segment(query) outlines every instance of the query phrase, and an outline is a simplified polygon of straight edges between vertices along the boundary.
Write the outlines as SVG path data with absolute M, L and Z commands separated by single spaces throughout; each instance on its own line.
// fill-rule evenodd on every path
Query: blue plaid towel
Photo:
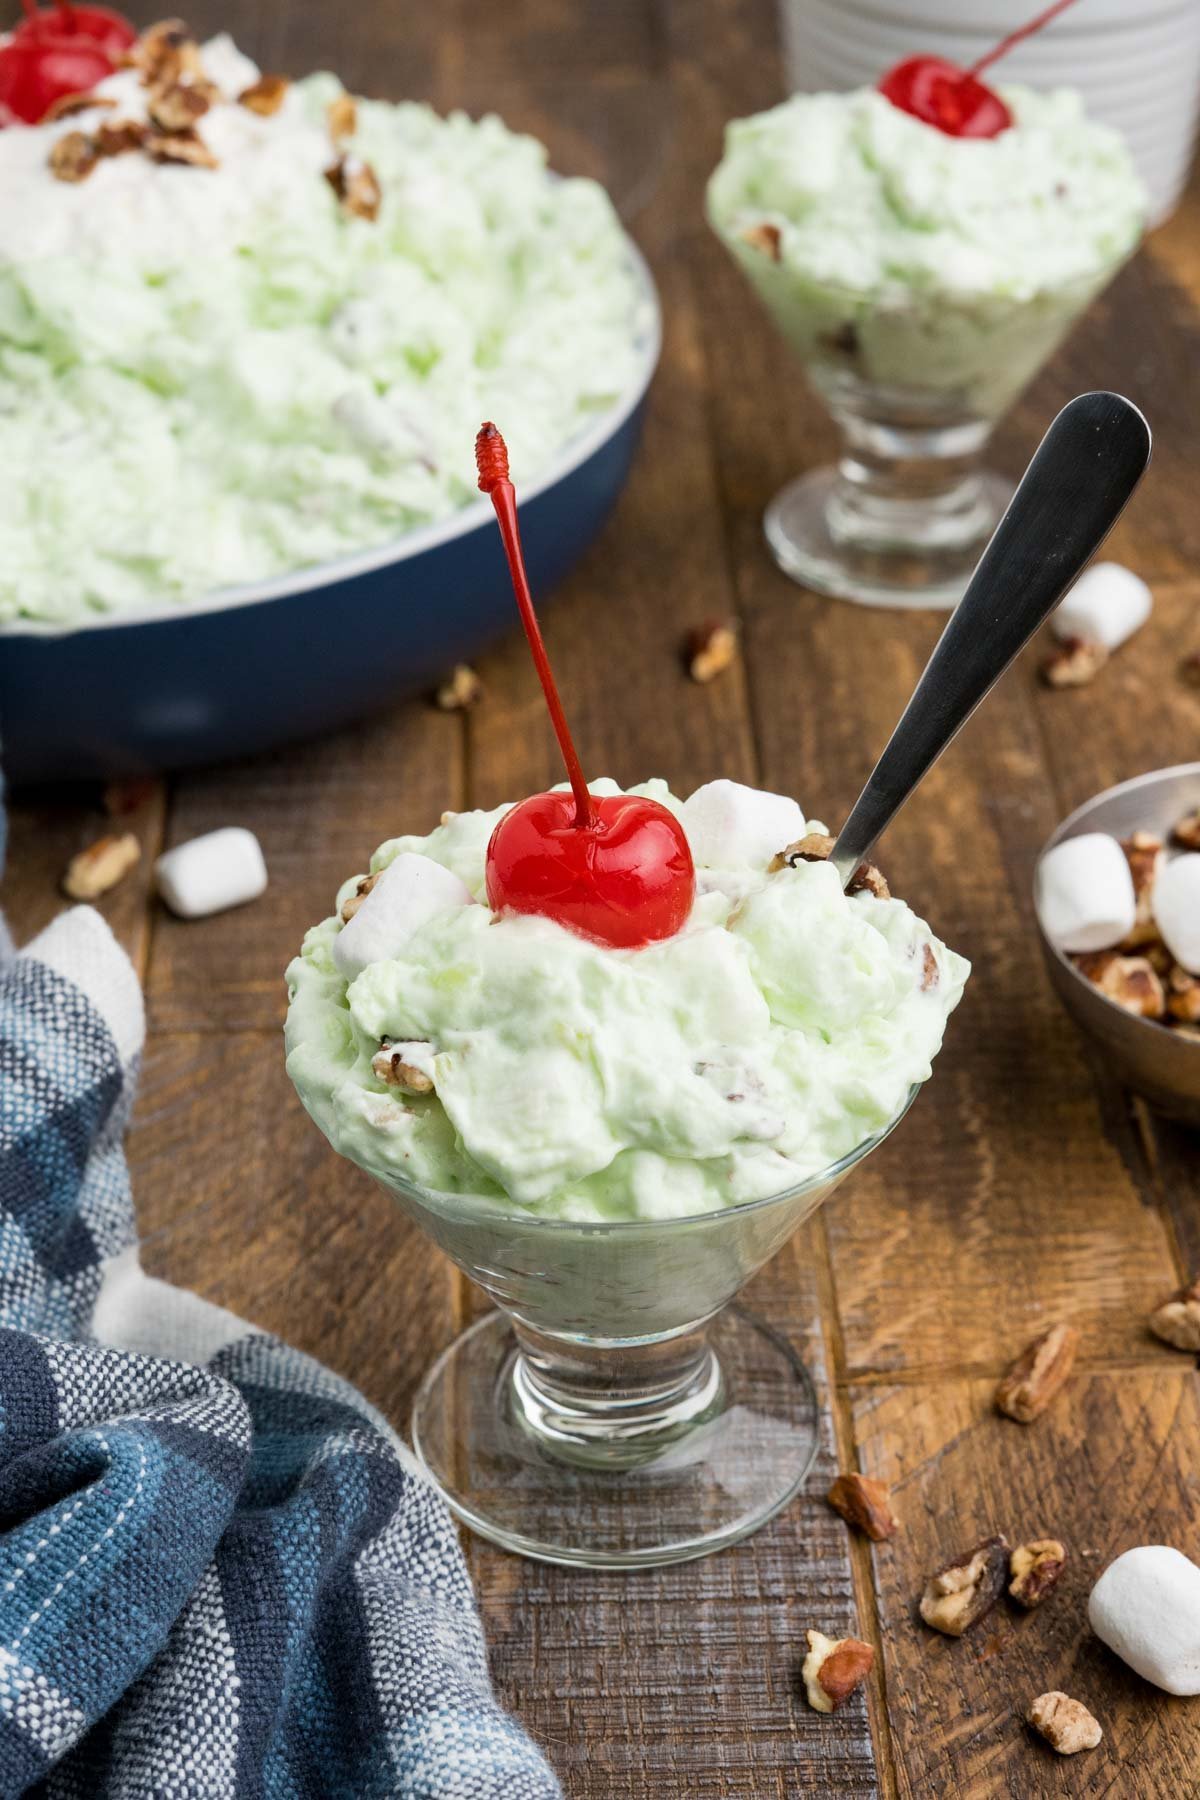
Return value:
M 477 1612 L 450 1517 L 386 1422 L 344 1380 L 230 1314 L 140 1272 L 122 1142 L 143 1035 L 142 999 L 133 970 L 95 910 L 67 912 L 19 957 L 0 946 L 0 1797 L 31 1793 L 60 1800 L 186 1800 L 417 1797 L 421 1800 L 549 1800 L 561 1790 L 539 1753 L 493 1699 Z

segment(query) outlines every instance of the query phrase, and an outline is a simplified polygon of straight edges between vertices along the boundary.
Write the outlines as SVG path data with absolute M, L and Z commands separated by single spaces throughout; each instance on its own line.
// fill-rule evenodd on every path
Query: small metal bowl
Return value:
M 1094 1044 L 1117 1079 L 1147 1098 L 1160 1112 L 1200 1128 L 1200 1044 L 1154 1021 L 1136 1017 L 1105 996 L 1046 937 L 1038 921 L 1038 932 L 1050 979 L 1073 1021 Z M 1172 826 L 1187 812 L 1200 805 L 1200 761 L 1151 772 L 1108 789 L 1082 805 L 1059 826 L 1042 850 L 1042 856 L 1064 839 L 1100 830 L 1122 839 L 1143 828 L 1167 839 Z

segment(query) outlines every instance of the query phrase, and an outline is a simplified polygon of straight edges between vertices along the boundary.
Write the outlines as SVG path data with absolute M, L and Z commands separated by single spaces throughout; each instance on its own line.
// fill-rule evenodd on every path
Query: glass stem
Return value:
M 829 532 L 834 541 L 854 549 L 879 552 L 947 550 L 976 543 L 994 523 L 994 504 L 983 483 L 979 460 L 990 433 L 989 421 L 969 420 L 950 425 L 933 421 L 868 418 L 847 409 L 833 408 L 844 439 L 828 511 Z
M 637 1345 L 584 1344 L 540 1333 L 513 1320 L 520 1349 L 511 1366 L 509 1399 L 516 1421 L 558 1459 L 590 1468 L 633 1468 L 653 1460 L 700 1423 L 721 1413 L 725 1402 L 723 1377 L 702 1326 L 665 1340 Z

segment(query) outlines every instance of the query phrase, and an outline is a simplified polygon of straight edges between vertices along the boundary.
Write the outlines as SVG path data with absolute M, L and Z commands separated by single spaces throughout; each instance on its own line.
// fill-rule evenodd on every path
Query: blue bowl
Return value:
M 516 623 L 514 602 L 491 504 L 482 497 L 451 518 L 364 553 L 210 596 L 196 603 L 108 616 L 70 629 L 17 620 L 0 628 L 0 725 L 5 773 L 10 782 L 131 776 L 235 758 L 327 731 L 437 683 L 451 668 Z M 534 593 L 549 591 L 591 543 L 626 480 L 660 346 L 660 309 L 650 272 L 631 244 L 630 248 L 644 291 L 638 372 L 620 401 L 567 446 L 541 479 L 521 489 L 523 540 Z

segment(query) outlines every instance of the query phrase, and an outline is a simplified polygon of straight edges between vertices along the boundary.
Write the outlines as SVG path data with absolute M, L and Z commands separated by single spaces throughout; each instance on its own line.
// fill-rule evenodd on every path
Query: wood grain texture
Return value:
M 1192 1360 L 1154 1342 L 1145 1315 L 1200 1259 L 1198 1141 L 1098 1079 L 1047 986 L 1031 933 L 1030 879 L 1039 845 L 1063 813 L 1112 780 L 1200 754 L 1200 695 L 1177 681 L 1178 657 L 1200 646 L 1200 541 L 1193 452 L 1200 342 L 1200 187 L 1080 326 L 999 432 L 995 459 L 1016 475 L 1056 408 L 1082 387 L 1116 386 L 1145 407 L 1157 434 L 1153 469 L 1109 547 L 1154 582 L 1155 616 L 1088 690 L 1047 693 L 1028 653 L 912 801 L 880 851 L 893 882 L 976 967 L 931 1087 L 893 1138 L 752 1285 L 748 1298 L 809 1361 L 823 1401 L 821 1457 L 804 1494 L 753 1541 L 707 1562 L 631 1576 L 538 1568 L 467 1540 L 501 1693 L 548 1749 L 573 1800 L 1000 1797 L 1165 1800 L 1200 1793 L 1196 1705 L 1156 1695 L 1091 1640 L 1083 1616 L 1089 1582 L 1110 1557 L 1137 1541 L 1170 1541 L 1199 1554 L 1200 1383 Z M 833 429 L 702 219 L 702 193 L 727 121 L 781 97 L 772 0 L 454 0 L 426 9 L 253 1 L 238 11 L 237 34 L 267 68 L 337 67 L 354 88 L 500 112 L 546 139 L 556 168 L 605 178 L 651 261 L 664 303 L 667 336 L 634 478 L 604 534 L 544 612 L 547 639 L 589 770 L 629 781 L 660 773 L 683 791 L 721 774 L 792 792 L 835 827 L 859 788 L 938 636 L 938 617 L 868 611 L 808 595 L 775 572 L 761 543 L 761 509 L 783 481 L 832 454 Z M 419 1373 L 479 1302 L 385 1195 L 335 1156 L 303 1115 L 281 1069 L 282 971 L 304 932 L 384 836 L 431 826 L 445 807 L 498 804 L 560 778 L 559 761 L 520 637 L 479 658 L 486 698 L 466 719 L 415 702 L 317 743 L 166 784 L 136 817 L 144 862 L 102 908 L 146 972 L 150 1035 L 130 1155 L 148 1266 L 285 1335 L 351 1377 L 402 1428 Z M 926 1571 L 991 1528 L 1066 1535 L 1072 1572 L 1044 1611 L 1025 1619 L 1003 1608 L 961 1644 L 934 1637 L 914 1616 Z M 272 887 L 258 905 L 193 925 L 171 919 L 148 895 L 155 850 L 227 823 L 248 823 L 264 841 Z M 69 854 L 108 827 L 96 791 L 17 796 L 3 899 L 19 937 L 52 918 Z M 1050 1413 L 1026 1430 L 991 1413 L 994 1377 L 1037 1328 L 1062 1316 L 1082 1328 L 1080 1369 Z M 798 1681 L 806 1627 L 870 1637 L 880 1654 L 867 1690 L 831 1719 L 808 1710 Z M 821 1498 L 835 1469 L 854 1465 L 894 1483 L 904 1529 L 882 1547 L 852 1538 Z M 1055 1760 L 1020 1723 L 1032 1694 L 1058 1684 L 1089 1702 L 1106 1731 L 1099 1751 Z M 688 628 L 711 616 L 739 620 L 744 657 L 710 688 L 688 681 L 679 654 Z M 202 32 L 228 22 L 222 0 L 199 0 L 190 17 Z

